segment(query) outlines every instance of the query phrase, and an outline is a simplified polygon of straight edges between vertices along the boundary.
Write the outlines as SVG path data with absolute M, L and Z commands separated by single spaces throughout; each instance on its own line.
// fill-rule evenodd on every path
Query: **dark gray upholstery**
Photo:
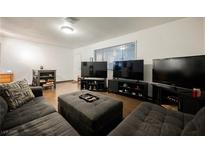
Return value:
M 103 95 L 88 91 L 81 91 L 79 92 L 72 93 L 70 94 L 62 95 L 58 97 L 59 104 L 58 105 L 58 109 L 59 113 L 63 115 L 74 128 L 82 135 L 105 135 L 109 133 L 122 119 L 122 102 L 112 99 Z M 99 97 L 100 99 L 92 103 L 88 103 L 85 101 L 79 98 L 80 95 L 85 93 L 89 93 Z
M 7 113 L 8 109 L 8 106 L 5 100 L 0 96 L 0 130 L 1 132 L 3 121 L 4 123 L 4 118 Z
M 45 99 L 43 98 L 45 97 L 38 97 L 31 101 L 25 104 L 19 108 L 17 108 L 17 109 L 7 113 L 4 119 L 6 119 L 5 120 L 2 127 L 4 130 L 9 129 L 18 125 L 20 125 L 28 122 L 46 115 L 57 111 L 51 106 L 47 104 Z
M 152 136 L 160 136 L 158 135 L 172 136 L 181 135 L 181 133 L 187 123 L 193 119 L 193 115 L 186 114 L 179 112 L 168 110 L 158 105 L 152 104 L 153 103 L 144 102 L 137 108 L 125 119 L 108 135 L 113 136 L 140 136 L 138 135 L 147 136 L 145 135 Z
M 56 112 L 55 113 L 49 114 L 45 116 L 32 121 L 19 126 L 18 126 L 6 131 L 5 134 L 5 135 L 12 136 L 56 136 L 54 135 L 63 136 L 67 136 L 71 135 L 74 136 L 79 135 L 72 127 L 61 115 Z
M 8 112 L 7 111 L 8 106 L 5 106 L 5 102 L 1 100 L 1 96 L 0 98 L 0 107 L 1 116 L 0 118 L 3 119 L 2 124 L 2 129 L 0 133 L 0 135 L 9 135 L 7 136 L 13 135 L 17 136 L 18 135 L 22 136 L 29 135 L 27 136 L 40 135 L 45 135 L 49 136 L 58 135 L 58 136 L 65 135 L 70 135 L 74 136 L 75 135 L 79 135 L 67 121 L 58 113 L 56 111 L 52 106 L 48 104 L 46 100 L 42 97 L 36 97 L 31 101 L 12 111 Z M 35 88 L 36 92 L 36 96 L 41 96 L 42 94 L 42 88 Z M 1 93 L 1 88 L 0 91 Z M 5 110 L 2 109 L 4 108 Z M 6 114 L 4 113 L 7 112 Z
M 204 136 L 205 134 L 205 107 L 201 109 L 195 116 L 185 127 L 181 135 L 189 136 L 193 135 L 192 136 L 194 135 L 195 136 Z
M 44 89 L 40 86 L 31 87 L 33 86 L 30 87 L 35 97 L 38 97 L 43 96 L 43 90 L 41 89 Z

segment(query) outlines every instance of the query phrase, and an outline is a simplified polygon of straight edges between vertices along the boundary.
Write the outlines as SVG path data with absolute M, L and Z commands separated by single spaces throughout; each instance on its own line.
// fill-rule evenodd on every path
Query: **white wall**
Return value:
M 203 18 L 184 18 L 179 20 L 154 27 L 133 33 L 119 37 L 108 40 L 80 48 L 74 50 L 74 57 L 81 57 L 82 61 L 91 59 L 89 57 L 93 57 L 95 49 L 103 48 L 111 46 L 123 44 L 129 42 L 137 41 L 137 53 L 136 58 L 140 59 L 144 59 L 145 63 L 145 81 L 152 81 L 152 59 L 169 57 L 186 56 L 194 55 L 203 54 Z M 74 63 L 74 79 L 76 79 L 76 76 L 80 74 L 80 72 L 78 69 L 80 64 L 77 59 Z
M 0 69 L 1 67 L 2 59 L 1 61 L 2 57 L 1 59 L 2 55 L 2 46 L 3 38 L 4 37 L 0 36 Z M 1 69 L 0 71 L 1 73 Z
M 145 81 L 151 81 L 152 77 L 152 59 L 159 58 L 181 56 L 185 56 L 201 54 L 205 54 L 205 19 L 201 18 L 185 18 L 179 20 L 154 27 L 133 33 L 119 37 L 104 41 L 93 44 L 80 48 L 74 50 L 74 55 L 72 51 L 62 47 L 55 46 L 37 43 L 28 41 L 2 37 L 0 37 L 0 42 L 2 50 L 0 62 L 1 69 L 7 70 L 12 70 L 15 75 L 15 81 L 26 77 L 30 83 L 32 78 L 31 69 L 38 69 L 40 65 L 44 65 L 45 69 L 57 69 L 57 80 L 59 81 L 76 79 L 77 75 L 80 75 L 80 61 L 90 60 L 90 57 L 94 57 L 94 50 L 97 49 L 122 44 L 129 42 L 137 41 L 137 53 L 136 58 L 145 60 Z
M 67 49 L 62 47 L 55 46 L 37 43 L 28 41 L 15 39 L 5 37 L 1 39 L 0 40 L 1 45 L 2 43 L 1 64 L 1 71 L 7 70 L 11 70 L 14 72 L 15 80 L 19 80 L 25 78 L 31 83 L 32 79 L 32 69 L 39 69 L 40 66 L 43 65 L 45 70 L 46 69 L 56 69 L 57 71 L 57 81 L 72 80 L 73 78 L 73 53 Z

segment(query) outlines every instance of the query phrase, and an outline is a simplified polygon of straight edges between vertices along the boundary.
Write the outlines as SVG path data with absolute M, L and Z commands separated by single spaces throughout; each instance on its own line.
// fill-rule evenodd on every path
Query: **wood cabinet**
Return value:
M 13 82 L 13 73 L 0 73 L 0 83 L 8 83 Z

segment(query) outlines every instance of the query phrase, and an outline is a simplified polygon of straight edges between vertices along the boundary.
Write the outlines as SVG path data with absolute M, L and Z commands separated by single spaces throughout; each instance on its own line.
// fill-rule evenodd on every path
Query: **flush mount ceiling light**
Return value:
M 71 27 L 67 25 L 62 25 L 60 28 L 62 32 L 66 33 L 67 34 L 73 33 L 74 31 L 75 30 Z
M 74 32 L 74 29 L 72 25 L 78 21 L 78 19 L 77 18 L 67 17 L 65 18 L 64 19 L 64 24 L 60 26 L 60 30 L 65 33 L 68 34 L 70 34 Z

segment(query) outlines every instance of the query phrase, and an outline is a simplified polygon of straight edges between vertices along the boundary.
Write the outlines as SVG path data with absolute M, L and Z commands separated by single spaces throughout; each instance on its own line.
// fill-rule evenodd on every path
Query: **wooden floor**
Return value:
M 58 105 L 57 97 L 62 94 L 70 93 L 72 92 L 79 91 L 80 89 L 79 85 L 75 82 L 65 82 L 63 83 L 58 83 L 56 89 L 50 89 L 44 90 L 44 95 L 48 102 L 52 105 L 57 109 L 57 103 Z M 124 96 L 119 95 L 111 93 L 105 92 L 98 92 L 104 95 L 106 95 L 110 97 L 115 99 L 120 100 L 123 102 L 123 117 L 125 117 L 135 109 L 142 101 L 135 99 Z

